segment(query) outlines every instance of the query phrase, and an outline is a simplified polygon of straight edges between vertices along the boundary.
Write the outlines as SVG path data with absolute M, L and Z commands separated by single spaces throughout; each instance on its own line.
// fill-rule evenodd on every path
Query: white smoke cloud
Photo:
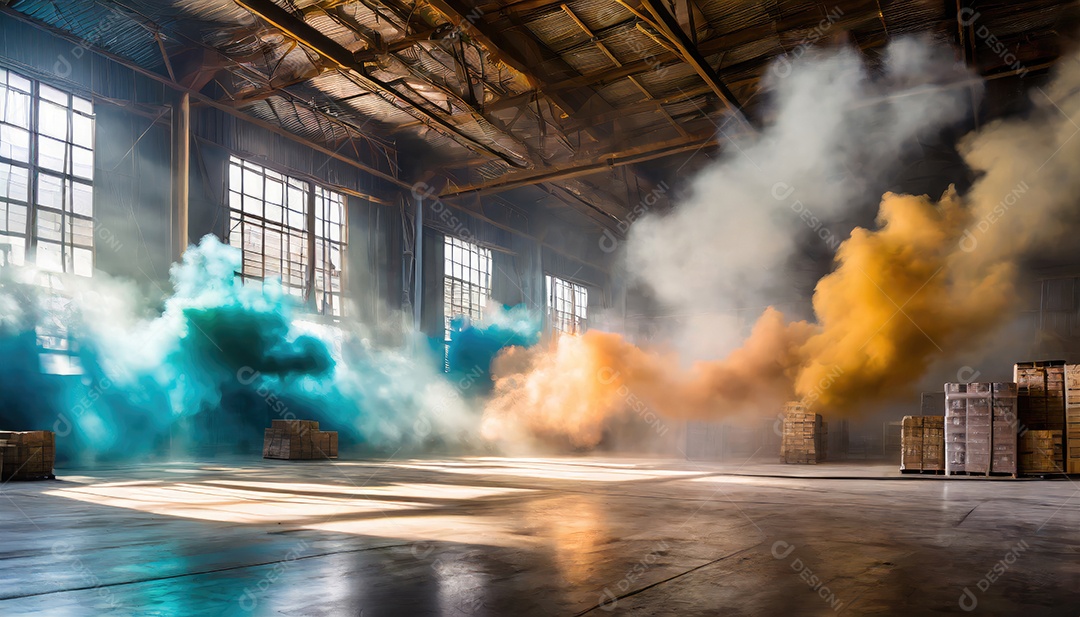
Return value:
M 785 274 L 785 264 L 795 255 L 799 236 L 815 235 L 832 249 L 851 231 L 839 222 L 854 211 L 876 203 L 880 196 L 875 183 L 921 135 L 931 134 L 963 118 L 971 110 L 968 88 L 940 87 L 977 81 L 951 50 L 918 39 L 901 39 L 888 46 L 880 70 L 870 70 L 858 49 L 813 49 L 794 62 L 791 71 L 769 73 L 762 86 L 767 89 L 772 116 L 760 134 L 737 142 L 724 142 L 722 160 L 698 173 L 670 213 L 646 216 L 632 227 L 627 248 L 628 269 L 649 288 L 666 311 L 685 315 L 671 336 L 686 359 L 718 358 L 739 344 L 764 305 L 794 301 Z M 746 308 L 737 316 L 729 309 Z

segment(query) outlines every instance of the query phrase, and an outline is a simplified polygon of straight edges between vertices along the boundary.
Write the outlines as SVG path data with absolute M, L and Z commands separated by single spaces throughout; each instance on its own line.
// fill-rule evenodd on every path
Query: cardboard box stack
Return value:
M 923 458 L 923 416 L 905 416 L 902 421 L 901 444 L 901 461 L 900 470 L 905 471 L 921 471 Z
M 1037 430 L 1029 430 L 1020 437 L 1019 456 L 1020 469 L 1023 473 L 1034 474 L 1052 474 L 1061 473 L 1062 463 L 1061 435 L 1059 431 Z
M 1061 361 L 1018 362 L 1014 367 L 1014 380 L 1018 386 L 1018 419 L 1020 424 L 1030 430 L 1050 430 L 1063 431 L 1065 422 L 1065 362 Z
M 922 470 L 945 472 L 945 416 L 923 416 L 923 453 Z
M 823 423 L 820 415 L 809 412 L 803 404 L 798 402 L 786 403 L 784 410 L 783 433 L 781 448 L 781 462 L 791 464 L 814 464 L 824 460 Z
M 1004 382 L 989 383 L 945 383 L 946 413 L 945 420 L 946 464 L 946 475 L 1005 473 L 1015 475 L 1017 471 L 1015 410 L 1017 389 L 1015 384 Z
M 331 458 L 338 458 L 338 433 L 320 431 L 318 422 L 305 420 L 273 420 L 271 428 L 265 429 L 263 454 L 263 458 L 293 460 L 305 460 Z
M 10 479 L 21 480 L 54 478 L 53 469 L 55 458 L 55 434 L 50 431 L 30 431 L 18 432 L 0 431 L 0 451 L 3 455 L 0 459 L 0 480 L 6 481 Z
M 1060 441 L 1057 445 L 1065 454 L 1066 424 L 1066 396 L 1065 381 L 1066 365 L 1064 361 L 1043 361 L 1022 362 L 1014 364 L 1014 378 L 1018 386 L 1017 415 L 1017 430 L 1036 431 L 1054 431 Z M 1018 471 L 1022 473 L 1045 473 L 1045 470 L 1029 470 L 1020 465 Z M 1056 473 L 1061 473 L 1065 468 L 1061 468 Z
M 1064 470 L 1070 474 L 1080 474 L 1080 365 L 1070 364 L 1065 366 L 1065 386 L 1066 422 L 1063 447 L 1065 465 Z
M 941 416 L 907 416 L 903 418 L 902 429 L 901 470 L 911 472 L 931 471 L 936 472 L 945 471 L 944 438 L 944 426 L 945 418 Z

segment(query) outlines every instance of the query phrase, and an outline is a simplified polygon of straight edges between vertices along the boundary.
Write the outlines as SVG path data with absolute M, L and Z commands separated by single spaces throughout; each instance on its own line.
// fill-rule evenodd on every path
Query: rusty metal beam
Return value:
M 485 20 L 483 11 L 460 0 L 429 0 L 430 4 L 457 28 L 481 44 L 494 58 L 510 67 L 522 75 L 534 89 L 543 90 L 549 80 L 547 75 L 537 72 L 543 70 L 543 59 L 539 58 L 530 59 L 520 50 L 528 48 L 520 42 L 531 43 L 541 48 L 543 44 L 526 31 L 524 36 L 516 38 L 516 44 L 491 24 Z M 552 93 L 547 96 L 569 116 L 576 112 L 575 107 L 567 100 L 557 93 Z M 517 104 L 526 104 L 533 99 L 523 99 Z M 561 59 L 556 53 L 555 58 Z
M 404 105 L 405 110 L 416 117 L 427 121 L 428 126 L 444 134 L 471 150 L 503 160 L 515 167 L 530 167 L 531 163 L 515 154 L 510 154 L 495 150 L 458 131 L 451 123 L 380 81 L 368 75 L 353 53 L 288 11 L 269 0 L 234 0 L 239 4 L 312 51 L 337 65 L 343 72 L 359 85 L 374 92 L 381 92 Z
M 685 61 L 697 72 L 702 79 L 729 108 L 738 120 L 748 127 L 750 126 L 746 118 L 741 105 L 735 96 L 722 81 L 700 52 L 695 44 L 690 40 L 672 15 L 660 0 L 641 0 L 644 7 L 652 14 L 663 33 L 677 48 Z
M 581 213 L 604 228 L 616 230 L 621 221 L 616 217 L 604 209 L 584 199 L 565 188 L 554 184 L 542 183 L 535 186 L 557 200 L 567 205 L 572 209 Z
M 707 147 L 716 142 L 716 132 L 708 132 L 653 144 L 638 146 L 615 152 L 606 153 L 589 160 L 566 166 L 555 167 L 540 173 L 518 173 L 489 182 L 457 188 L 440 194 L 440 198 L 452 198 L 474 193 L 480 195 L 494 193 L 530 185 L 589 175 L 615 167 L 651 160 L 691 150 Z

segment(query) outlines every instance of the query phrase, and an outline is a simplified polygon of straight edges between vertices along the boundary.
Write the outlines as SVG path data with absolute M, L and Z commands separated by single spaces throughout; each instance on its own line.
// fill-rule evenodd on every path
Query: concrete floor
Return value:
M 301 615 L 305 616 L 446 615 L 845 615 L 964 613 L 1035 616 L 1080 615 L 1080 486 L 1071 481 L 1007 480 L 900 476 L 893 466 L 732 464 L 594 458 L 538 459 L 477 458 L 372 462 L 295 462 L 254 460 L 146 465 L 92 471 L 58 470 L 61 481 L 6 484 L 0 496 L 0 615 Z

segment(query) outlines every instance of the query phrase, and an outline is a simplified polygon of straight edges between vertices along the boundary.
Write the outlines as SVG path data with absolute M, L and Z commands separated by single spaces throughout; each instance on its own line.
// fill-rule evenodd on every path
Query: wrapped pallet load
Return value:
M 1009 382 L 988 383 L 945 383 L 946 410 L 945 421 L 945 470 L 947 475 L 965 475 L 1017 474 L 1017 446 L 1015 425 L 1017 393 L 1016 384 Z

